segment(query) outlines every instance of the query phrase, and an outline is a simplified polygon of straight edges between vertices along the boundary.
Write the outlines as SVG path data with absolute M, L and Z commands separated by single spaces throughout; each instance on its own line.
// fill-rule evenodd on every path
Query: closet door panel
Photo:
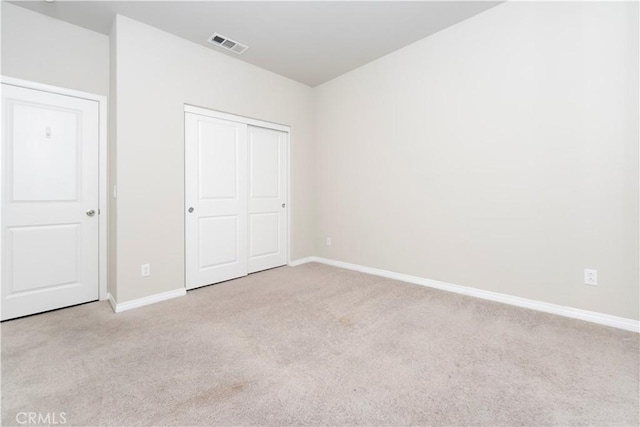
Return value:
M 247 204 L 247 125 L 185 112 L 185 192 L 186 218 L 185 222 L 186 282 L 188 290 L 194 288 L 243 276 L 248 273 Z
M 286 264 L 287 250 L 287 211 L 286 207 L 287 185 L 287 133 L 249 125 L 248 130 L 249 204 L 249 273 L 284 265 Z

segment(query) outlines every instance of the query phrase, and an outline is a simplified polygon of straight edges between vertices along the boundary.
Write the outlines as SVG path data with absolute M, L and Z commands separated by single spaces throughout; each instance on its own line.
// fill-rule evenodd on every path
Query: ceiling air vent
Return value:
M 215 33 L 207 40 L 212 44 L 227 50 L 229 50 L 237 54 L 241 54 L 248 49 L 248 46 L 242 44 L 228 38 L 217 33 Z

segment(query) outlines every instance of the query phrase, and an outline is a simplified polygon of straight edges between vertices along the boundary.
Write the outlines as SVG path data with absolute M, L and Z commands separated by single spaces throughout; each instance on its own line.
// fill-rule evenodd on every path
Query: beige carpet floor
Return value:
M 540 425 L 639 426 L 639 338 L 637 334 L 317 264 L 308 264 L 294 268 L 284 267 L 189 292 L 187 296 L 115 315 L 104 301 L 2 323 L 2 424 L 17 425 L 16 416 L 19 412 L 65 413 L 66 425 L 367 425 L 536 426 Z

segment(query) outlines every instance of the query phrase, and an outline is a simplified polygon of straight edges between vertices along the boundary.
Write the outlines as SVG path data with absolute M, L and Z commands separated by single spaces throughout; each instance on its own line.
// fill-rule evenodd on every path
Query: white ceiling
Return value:
M 499 4 L 500 1 L 304 1 L 297 2 L 241 1 L 57 1 L 50 3 L 43 1 L 17 1 L 11 3 L 108 35 L 114 14 L 120 14 L 164 30 L 178 36 L 311 86 L 315 86 Z M 250 47 L 245 53 L 239 56 L 211 45 L 206 41 L 215 31 Z

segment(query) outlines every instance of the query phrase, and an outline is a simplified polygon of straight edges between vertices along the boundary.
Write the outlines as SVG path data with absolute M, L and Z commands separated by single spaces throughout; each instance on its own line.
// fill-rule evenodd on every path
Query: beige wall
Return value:
M 110 96 L 110 180 L 119 184 L 117 201 L 110 204 L 110 290 L 120 302 L 184 287 L 183 166 L 182 104 L 187 103 L 292 126 L 292 259 L 315 255 L 600 312 L 638 319 L 638 5 L 630 3 L 506 3 L 313 89 L 120 16 L 110 42 L 108 37 L 2 2 L 2 74 Z M 600 285 L 592 288 L 581 283 L 583 268 L 598 268 Z M 151 263 L 152 276 L 141 278 L 138 271 L 141 263 Z M 330 248 L 323 244 L 328 235 L 334 240 Z
M 329 258 L 638 320 L 638 218 L 638 4 L 626 3 L 543 3 L 509 2 L 476 16 L 314 89 L 317 162 L 318 220 L 316 254 Z M 598 269 L 599 287 L 583 285 L 584 268 Z M 334 239 L 331 247 L 324 246 L 327 235 Z
M 311 256 L 313 239 L 311 178 L 312 108 L 311 88 L 119 15 L 116 24 L 117 42 L 116 62 L 117 130 L 117 290 L 119 303 L 154 294 L 184 287 L 184 170 L 183 107 L 185 103 L 291 126 L 292 198 L 290 202 L 292 217 L 292 258 Z M 143 262 L 151 264 L 151 277 L 140 277 L 140 266 Z
M 7 3 L 3 1 L 1 5 L 2 16 L 1 23 L 2 42 L 1 46 L 2 68 L 2 75 L 103 95 L 107 95 L 109 88 L 109 40 L 107 36 Z
M 108 167 L 108 224 L 108 290 L 113 300 L 118 301 L 117 276 L 117 208 L 117 198 L 113 198 L 113 191 L 117 181 L 117 83 L 116 79 L 117 73 L 117 21 L 114 20 L 109 38 L 109 106 L 108 116 L 109 120 Z

